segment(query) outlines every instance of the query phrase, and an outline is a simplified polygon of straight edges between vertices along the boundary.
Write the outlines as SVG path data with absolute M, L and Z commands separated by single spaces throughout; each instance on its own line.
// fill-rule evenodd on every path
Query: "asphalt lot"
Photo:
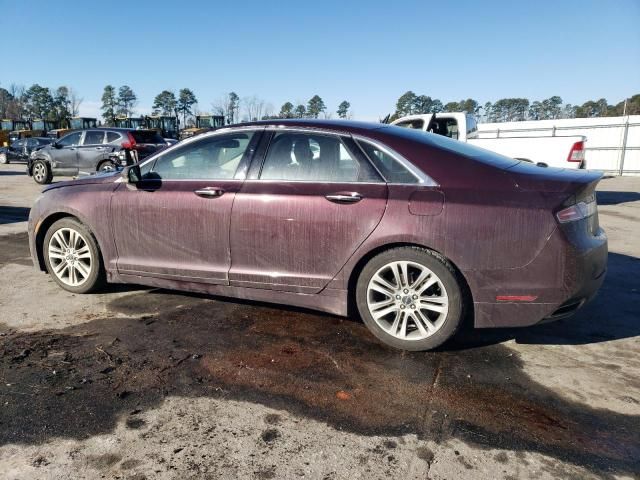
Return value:
M 443 479 L 476 478 L 640 478 L 640 177 L 608 178 L 599 185 L 600 221 L 610 237 L 609 273 L 598 297 L 571 319 L 527 329 L 469 331 L 440 352 L 402 353 L 379 345 L 360 322 L 308 311 L 130 286 L 113 286 L 103 293 L 83 296 L 66 293 L 30 265 L 25 220 L 40 187 L 23 174 L 24 165 L 0 165 L 0 478 L 312 478 L 323 479 L 356 478 Z

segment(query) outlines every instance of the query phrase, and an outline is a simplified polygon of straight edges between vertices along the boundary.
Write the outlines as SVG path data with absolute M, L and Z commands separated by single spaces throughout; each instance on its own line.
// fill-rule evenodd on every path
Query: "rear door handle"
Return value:
M 338 192 L 340 193 L 330 194 L 326 195 L 325 198 L 330 201 L 336 203 L 345 204 L 356 203 L 363 199 L 362 195 L 356 192 Z
M 199 196 L 206 197 L 219 197 L 223 195 L 224 194 L 224 190 L 216 187 L 204 187 L 206 188 L 199 189 L 194 191 L 195 194 Z

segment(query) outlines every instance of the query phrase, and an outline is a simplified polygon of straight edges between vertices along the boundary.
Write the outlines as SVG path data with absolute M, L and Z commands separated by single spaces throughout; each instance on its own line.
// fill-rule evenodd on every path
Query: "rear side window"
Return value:
M 121 138 L 120 134 L 119 134 L 115 132 L 109 131 L 106 136 L 106 143 L 111 143 Z
M 419 183 L 419 179 L 412 173 L 398 160 L 380 148 L 370 143 L 360 140 L 359 144 L 369 158 L 388 183 L 395 183 L 410 184 Z
M 97 145 L 103 143 L 104 135 L 104 131 L 86 131 L 85 136 L 83 144 L 86 145 Z
M 354 182 L 361 181 L 359 164 L 337 136 L 312 133 L 300 133 L 285 132 L 276 134 L 270 144 L 260 177 L 264 180 L 313 181 L 325 182 Z
M 134 138 L 137 144 L 138 143 L 162 144 L 166 142 L 160 134 L 155 131 L 147 130 L 135 130 L 130 132 Z

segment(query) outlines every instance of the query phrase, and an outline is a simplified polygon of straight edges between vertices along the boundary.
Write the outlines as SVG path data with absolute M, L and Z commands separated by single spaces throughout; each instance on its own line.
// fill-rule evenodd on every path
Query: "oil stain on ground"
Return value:
M 409 433 L 442 442 L 455 437 L 482 447 L 540 452 L 603 474 L 640 472 L 640 416 L 624 415 L 569 402 L 524 375 L 518 355 L 502 344 L 456 350 L 425 353 L 396 352 L 379 344 L 360 323 L 330 316 L 156 291 L 134 294 L 113 302 L 113 313 L 126 313 L 136 318 L 102 318 L 62 330 L 20 333 L 0 328 L 0 443 L 41 443 L 53 437 L 85 438 L 112 430 L 121 415 L 158 406 L 167 395 L 204 396 L 252 401 L 323 421 L 337 428 L 367 435 L 400 435 Z

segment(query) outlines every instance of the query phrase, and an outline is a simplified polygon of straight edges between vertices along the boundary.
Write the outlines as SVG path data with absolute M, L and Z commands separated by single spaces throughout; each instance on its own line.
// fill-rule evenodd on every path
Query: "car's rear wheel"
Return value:
M 87 293 L 98 289 L 104 282 L 104 274 L 101 257 L 96 241 L 90 231 L 79 221 L 69 218 L 64 218 L 54 223 L 47 232 L 43 244 L 43 253 L 47 270 L 55 281 L 64 289 L 76 293 Z
M 416 351 L 433 349 L 439 346 L 454 335 L 461 324 L 463 309 L 462 291 L 454 269 L 446 259 L 432 251 L 415 247 L 401 247 L 388 250 L 372 258 L 366 265 L 359 276 L 356 288 L 356 301 L 359 312 L 364 322 L 374 335 L 383 342 L 395 348 Z
M 0 164 L 6 164 L 10 163 L 10 162 L 6 154 L 7 153 L 0 153 Z
M 37 184 L 47 184 L 51 183 L 52 179 L 52 173 L 47 163 L 41 160 L 38 160 L 34 162 L 32 169 L 32 175 Z

